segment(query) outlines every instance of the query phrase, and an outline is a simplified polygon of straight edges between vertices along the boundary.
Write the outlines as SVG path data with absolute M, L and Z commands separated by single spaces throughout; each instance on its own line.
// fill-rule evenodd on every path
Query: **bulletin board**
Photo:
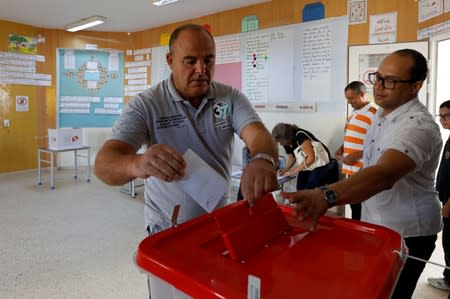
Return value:
M 345 111 L 345 107 L 342 103 L 342 91 L 346 84 L 348 17 L 344 16 L 256 31 L 230 35 L 215 38 L 216 46 L 216 69 L 214 80 L 228 84 L 241 90 L 249 99 L 257 111 L 287 111 L 296 112 L 306 110 L 310 112 L 336 112 L 336 108 Z M 162 51 L 160 47 L 152 50 L 152 85 L 168 77 L 164 55 L 153 55 Z
M 57 117 L 58 127 L 62 128 L 67 127 L 73 127 L 90 128 L 111 127 L 121 112 L 124 105 L 124 56 L 123 52 L 80 49 L 57 49 Z

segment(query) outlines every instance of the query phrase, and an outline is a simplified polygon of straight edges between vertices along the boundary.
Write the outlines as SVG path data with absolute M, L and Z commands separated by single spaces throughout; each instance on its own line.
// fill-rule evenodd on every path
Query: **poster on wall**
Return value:
M 397 12 L 393 12 L 391 13 L 382 14 L 378 15 L 374 15 L 370 17 L 369 38 L 369 44 L 393 43 L 396 42 L 397 26 Z
M 257 32 L 244 36 L 241 42 L 244 57 L 242 71 L 243 91 L 247 96 L 251 102 L 258 103 L 281 102 L 290 102 L 294 101 L 293 92 L 294 40 L 294 28 L 275 29 Z
M 29 100 L 28 96 L 16 96 L 16 111 L 19 112 L 28 112 L 29 110 Z
M 348 0 L 347 9 L 348 7 L 348 19 L 349 25 L 354 24 L 359 24 L 364 23 L 366 22 L 367 8 L 367 1 L 365 0 Z
M 8 51 L 13 52 L 25 54 L 29 54 L 36 55 L 37 53 L 37 39 L 33 37 L 31 37 L 15 34 L 9 34 L 8 43 Z
M 111 127 L 121 112 L 124 104 L 123 98 L 124 94 L 124 56 L 122 52 L 79 49 L 58 49 L 58 112 L 58 127 Z
M 430 0 L 421 0 L 419 1 L 418 10 L 418 22 L 422 22 L 442 14 L 443 10 L 443 3 L 442 1 Z
M 242 76 L 241 72 L 242 66 L 242 62 L 240 52 L 240 39 L 239 35 L 230 35 L 228 36 L 215 38 L 216 48 L 216 62 L 214 80 L 222 83 L 230 85 L 242 91 Z

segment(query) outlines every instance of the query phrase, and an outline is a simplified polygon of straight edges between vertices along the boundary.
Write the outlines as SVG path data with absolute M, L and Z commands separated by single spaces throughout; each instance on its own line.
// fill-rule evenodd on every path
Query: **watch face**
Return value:
M 336 203 L 336 194 L 333 190 L 329 189 L 328 188 L 325 192 L 325 194 L 326 198 L 329 203 Z
M 331 205 L 335 205 L 337 200 L 337 196 L 334 190 L 331 189 L 326 186 L 322 186 L 318 188 L 321 189 L 323 193 L 325 201 L 327 202 Z

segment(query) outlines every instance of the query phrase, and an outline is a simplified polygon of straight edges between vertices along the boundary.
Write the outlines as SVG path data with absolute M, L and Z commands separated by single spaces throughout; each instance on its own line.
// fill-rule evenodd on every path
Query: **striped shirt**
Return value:
M 345 126 L 343 153 L 344 158 L 348 154 L 359 151 L 363 151 L 363 146 L 364 138 L 375 114 L 377 109 L 370 103 L 359 109 L 355 109 L 350 116 Z M 363 167 L 363 163 L 362 158 L 352 165 L 344 164 L 342 168 L 342 173 L 349 176 L 359 171 Z

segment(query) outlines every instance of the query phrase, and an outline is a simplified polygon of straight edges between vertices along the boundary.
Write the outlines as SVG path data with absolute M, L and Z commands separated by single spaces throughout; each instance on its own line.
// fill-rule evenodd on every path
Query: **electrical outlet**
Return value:
M 3 127 L 7 128 L 8 127 L 10 126 L 10 120 L 8 119 L 4 119 L 3 122 Z

